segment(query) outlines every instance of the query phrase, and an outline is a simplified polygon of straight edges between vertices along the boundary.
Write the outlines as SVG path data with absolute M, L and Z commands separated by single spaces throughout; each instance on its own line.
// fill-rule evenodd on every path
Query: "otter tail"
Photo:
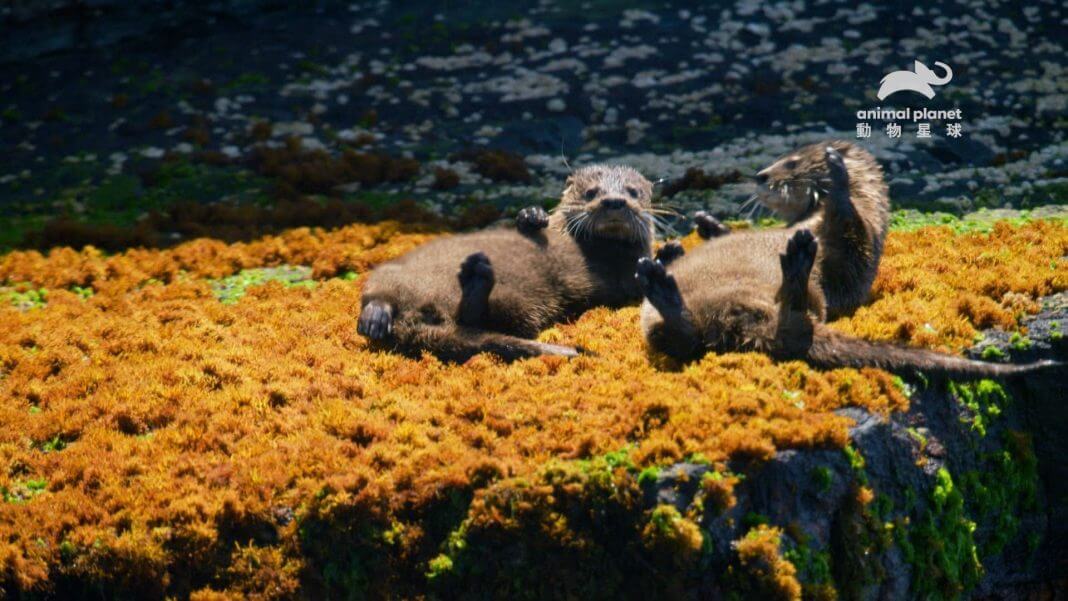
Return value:
M 961 379 L 1000 378 L 1028 374 L 1045 369 L 1064 367 L 1065 363 L 1049 360 L 1045 360 L 1027 364 L 1004 364 L 984 362 L 922 349 L 910 348 L 891 344 L 872 342 L 842 335 L 823 327 L 817 327 L 805 358 L 811 364 L 826 368 L 851 367 L 874 367 L 896 372 L 915 370 L 941 374 Z
M 567 346 L 548 344 L 504 334 L 449 324 L 434 325 L 418 323 L 413 325 L 403 323 L 397 323 L 393 335 L 393 340 L 397 349 L 406 354 L 416 356 L 424 351 L 431 353 L 444 361 L 462 362 L 480 353 L 490 353 L 509 361 L 545 355 L 572 357 L 578 356 L 580 350 Z

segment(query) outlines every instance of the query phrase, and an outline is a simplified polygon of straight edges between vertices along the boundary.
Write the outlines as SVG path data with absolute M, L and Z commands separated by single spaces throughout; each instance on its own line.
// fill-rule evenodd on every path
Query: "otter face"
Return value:
M 593 165 L 579 169 L 569 176 L 558 211 L 564 213 L 565 229 L 575 237 L 584 236 L 631 241 L 649 242 L 652 236 L 652 218 L 650 214 L 653 184 L 634 169 L 624 166 Z
M 776 213 L 789 222 L 795 222 L 805 217 L 818 208 L 829 187 L 829 177 L 824 156 L 824 149 L 829 143 L 818 143 L 806 146 L 775 161 L 756 175 L 756 190 L 752 199 Z M 850 146 L 846 143 L 836 141 L 829 144 L 846 157 Z

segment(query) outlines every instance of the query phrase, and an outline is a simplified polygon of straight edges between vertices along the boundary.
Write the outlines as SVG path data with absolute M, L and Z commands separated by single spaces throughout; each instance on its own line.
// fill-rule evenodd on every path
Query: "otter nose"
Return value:
M 605 209 L 612 210 L 616 210 L 624 208 L 627 202 L 623 199 L 617 198 L 608 198 L 610 199 L 605 199 L 600 203 Z
M 755 175 L 754 178 L 755 181 L 760 184 L 766 184 L 768 180 L 768 175 L 762 172 Z

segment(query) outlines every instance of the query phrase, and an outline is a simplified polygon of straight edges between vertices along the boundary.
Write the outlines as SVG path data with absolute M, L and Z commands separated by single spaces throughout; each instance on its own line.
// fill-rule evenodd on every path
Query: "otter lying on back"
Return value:
M 855 278 L 856 272 L 831 272 L 829 266 L 839 264 L 819 261 L 821 246 L 834 246 L 838 241 L 818 237 L 803 225 L 799 227 L 740 232 L 714 238 L 665 267 L 662 262 L 644 258 L 639 261 L 636 276 L 645 298 L 641 311 L 641 324 L 648 343 L 654 348 L 682 361 L 696 359 L 708 352 L 761 352 L 780 360 L 804 360 L 819 367 L 878 367 L 893 370 L 912 368 L 968 377 L 994 377 L 1028 372 L 1057 363 L 1047 361 L 1025 365 L 991 364 L 924 350 L 870 342 L 841 335 L 823 325 L 829 311 L 828 281 L 836 291 L 856 286 L 833 287 L 835 278 Z M 834 193 L 834 187 L 849 186 L 846 165 L 834 147 L 825 148 L 825 159 L 833 184 L 826 201 L 826 215 L 848 214 L 850 208 L 834 204 L 848 201 L 848 195 Z
M 633 274 L 636 260 L 650 255 L 653 235 L 651 208 L 652 183 L 629 167 L 596 165 L 578 170 L 568 178 L 560 205 L 550 216 L 539 208 L 524 209 L 518 216 L 519 231 L 504 229 L 488 230 L 438 239 L 374 269 L 364 286 L 358 332 L 381 345 L 413 356 L 426 350 L 445 360 L 462 361 L 480 352 L 491 352 L 508 360 L 545 354 L 574 356 L 576 349 L 528 340 L 548 327 L 599 305 L 616 307 L 637 302 L 641 298 Z
M 822 288 L 829 320 L 851 314 L 867 300 L 880 261 L 889 221 L 889 198 L 881 167 L 867 150 L 844 141 L 833 141 L 808 145 L 780 158 L 757 174 L 757 190 L 753 198 L 786 220 L 791 230 L 811 229 L 820 242 L 817 277 Z M 730 231 L 704 212 L 694 215 L 698 231 L 704 240 L 720 236 Z M 838 177 L 825 159 L 825 150 L 829 146 L 842 158 L 845 177 Z

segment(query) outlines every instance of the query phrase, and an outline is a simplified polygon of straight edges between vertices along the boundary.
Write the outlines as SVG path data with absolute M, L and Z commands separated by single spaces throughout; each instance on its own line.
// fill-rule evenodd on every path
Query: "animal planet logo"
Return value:
M 901 70 L 889 73 L 880 81 L 881 85 L 877 93 L 878 100 L 883 100 L 893 94 L 904 91 L 911 91 L 922 95 L 929 99 L 935 97 L 935 92 L 932 86 L 939 86 L 947 84 L 951 81 L 953 74 L 952 70 L 947 64 L 936 61 L 935 65 L 945 72 L 941 77 L 919 60 L 914 62 L 914 71 Z

